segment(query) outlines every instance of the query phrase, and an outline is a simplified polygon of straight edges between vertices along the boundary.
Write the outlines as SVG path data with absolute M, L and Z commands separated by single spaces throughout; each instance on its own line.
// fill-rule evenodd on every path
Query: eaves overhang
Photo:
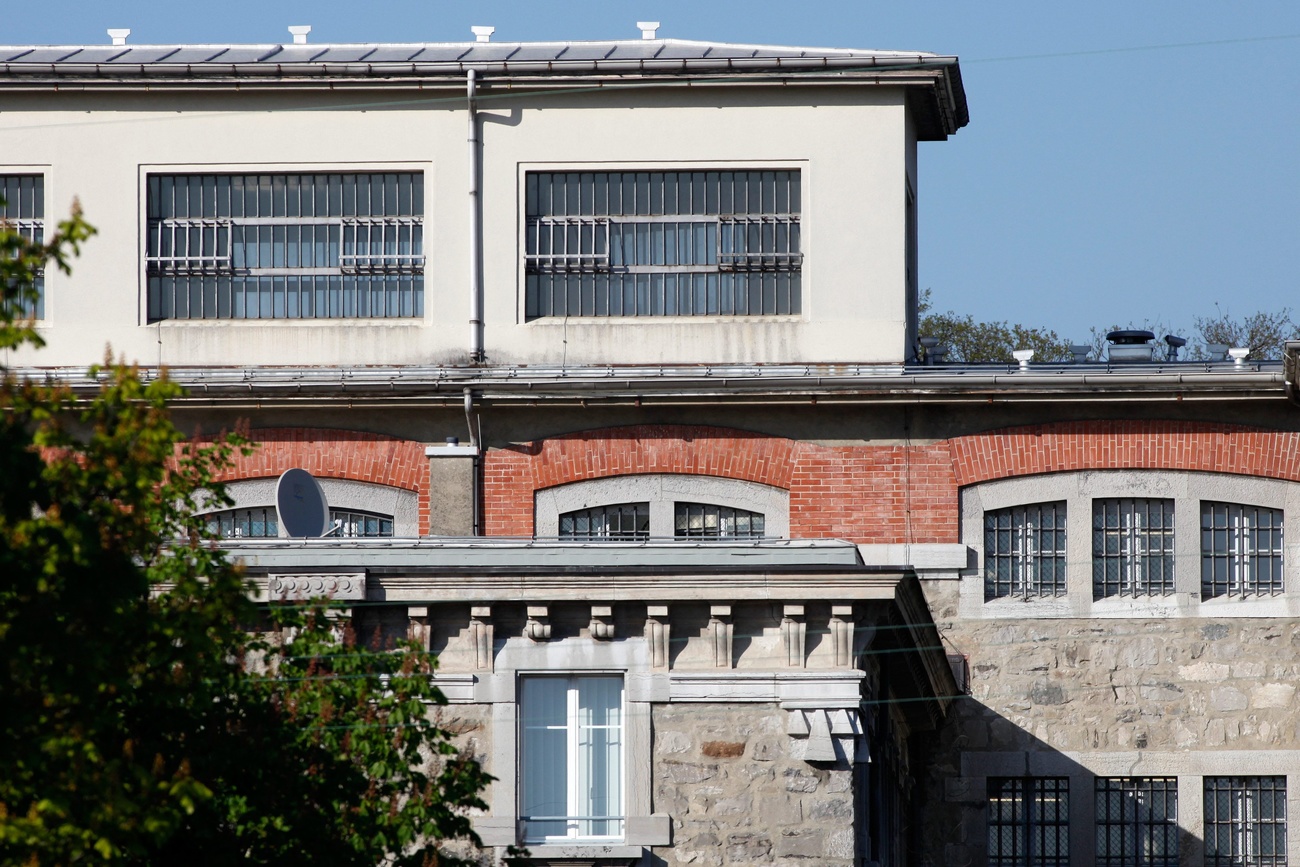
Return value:
M 639 40 L 577 43 L 494 43 L 283 45 L 0 46 L 0 90 L 91 91 L 118 90 L 166 90 L 351 89 L 419 90 L 462 89 L 465 75 L 472 70 L 478 75 L 482 99 L 491 99 L 494 89 L 565 87 L 795 85 L 882 85 L 908 88 L 922 140 L 945 139 L 970 120 L 957 57 L 914 52 L 762 46 L 670 40 Z
M 1101 401 L 1169 400 L 1178 401 L 1285 400 L 1288 391 L 1281 362 L 1233 363 L 1178 362 L 1163 364 L 1068 364 L 1035 366 L 1025 371 L 1012 364 L 933 367 L 858 364 L 597 366 L 579 367 L 500 366 L 242 367 L 178 367 L 165 369 L 165 375 L 188 391 L 175 405 L 261 408 L 317 405 L 460 406 L 467 389 L 481 405 L 526 407 L 539 404 L 620 405 L 715 403 L 1006 403 L 1060 400 Z M 24 368 L 13 371 L 27 379 L 56 381 L 83 395 L 96 392 L 105 374 L 79 368 Z M 147 380 L 161 376 L 159 368 L 140 368 L 140 375 Z

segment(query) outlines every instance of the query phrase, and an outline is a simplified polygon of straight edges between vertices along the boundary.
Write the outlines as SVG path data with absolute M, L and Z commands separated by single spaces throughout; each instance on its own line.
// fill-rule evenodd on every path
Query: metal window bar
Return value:
M 675 503 L 675 538 L 764 538 L 765 516 L 760 513 L 736 508 L 697 503 Z
M 1066 867 L 1069 862 L 1069 842 L 1068 777 L 1025 777 L 1021 778 L 988 778 L 988 867 Z
M 344 538 L 373 537 L 394 537 L 394 516 L 355 510 L 331 509 L 329 513 L 331 524 L 338 528 L 332 535 Z
M 1173 777 L 1151 778 L 1147 777 L 1109 778 L 1098 777 L 1095 784 L 1096 834 L 1096 867 L 1179 867 L 1179 842 L 1177 820 L 1177 779 Z
M 525 180 L 525 315 L 528 320 L 554 316 L 721 316 L 794 315 L 801 312 L 800 193 L 799 171 L 756 171 L 527 173 Z
M 423 315 L 423 175 L 419 173 L 199 175 L 155 175 L 148 178 L 147 202 L 148 238 L 146 257 L 149 319 L 341 318 L 419 317 Z
M 30 175 L 0 175 L 0 224 L 30 242 L 39 244 L 44 242 L 44 176 Z M 12 313 L 19 318 L 44 319 L 44 267 L 36 270 L 33 296 L 20 299 L 13 306 Z
M 1204 777 L 1205 867 L 1285 867 L 1287 862 L 1286 823 L 1286 778 L 1281 776 L 1258 777 Z
M 641 502 L 602 506 L 562 513 L 559 519 L 559 538 L 565 539 L 597 541 L 637 540 L 649 538 L 649 502 Z
M 1276 595 L 1283 592 L 1283 510 L 1231 503 L 1201 502 L 1202 559 L 1202 596 L 1207 599 L 1221 596 Z
M 1095 597 L 1155 595 L 1171 595 L 1174 591 L 1174 505 L 1171 499 L 1114 498 L 1093 500 L 1093 565 Z
M 1065 596 L 1066 592 L 1066 504 L 1062 502 L 1033 504 L 986 512 L 985 518 L 985 599 L 1008 597 Z

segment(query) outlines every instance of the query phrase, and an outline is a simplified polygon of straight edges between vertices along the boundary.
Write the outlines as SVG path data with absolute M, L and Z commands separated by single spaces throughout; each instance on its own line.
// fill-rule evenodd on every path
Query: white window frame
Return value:
M 392 516 L 394 524 L 393 538 L 406 538 L 419 536 L 419 500 L 417 492 L 391 486 L 359 481 L 317 477 L 332 511 L 355 512 Z M 278 476 L 231 481 L 224 484 L 227 494 L 233 501 L 233 505 L 219 509 L 205 509 L 204 512 L 223 511 L 227 509 L 274 508 Z
M 675 538 L 675 505 L 680 502 L 734 508 L 763 515 L 765 538 L 789 538 L 789 492 L 784 489 L 751 481 L 690 474 L 640 474 L 608 477 L 577 482 L 540 490 L 535 493 L 535 535 L 540 538 L 554 538 L 559 536 L 559 518 L 561 514 L 594 507 L 639 502 L 650 502 L 650 537 L 660 539 Z M 720 537 L 717 541 L 746 541 L 744 537 Z
M 588 843 L 620 842 L 625 838 L 626 818 L 626 785 L 627 775 L 625 722 L 627 713 L 626 690 L 621 673 L 597 672 L 560 674 L 538 673 L 520 675 L 520 709 L 519 810 L 521 835 L 525 844 Z M 527 682 L 547 681 L 565 682 L 566 711 L 564 727 L 566 746 L 566 815 L 562 817 L 531 817 L 525 814 L 523 800 L 527 788 L 525 778 L 528 774 L 526 749 L 528 722 L 524 695 Z M 583 726 L 580 722 L 580 681 L 597 678 L 619 679 L 619 722 L 616 727 L 604 726 L 599 728 L 616 728 L 618 735 L 617 775 L 618 783 L 616 812 L 602 816 L 584 815 L 583 768 L 583 732 L 597 726 Z M 565 821 L 566 833 L 561 835 L 530 834 L 527 827 L 530 821 Z M 614 823 L 619 831 L 615 834 L 599 835 L 582 832 L 583 823 L 606 822 Z

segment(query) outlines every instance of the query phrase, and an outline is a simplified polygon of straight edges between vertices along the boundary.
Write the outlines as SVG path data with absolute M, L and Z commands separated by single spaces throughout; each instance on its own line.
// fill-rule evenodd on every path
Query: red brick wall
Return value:
M 1096 468 L 1153 468 L 1249 475 L 1300 481 L 1300 434 L 1237 425 L 1159 420 L 1071 422 L 1009 428 L 956 438 L 951 441 L 953 464 L 958 485 L 965 485 L 1003 477 Z
M 1009 476 L 1103 468 L 1152 468 L 1244 474 L 1300 481 L 1300 434 L 1222 424 L 1160 421 L 1093 421 L 1013 427 L 969 435 L 934 444 L 827 447 L 732 429 L 698 426 L 635 426 L 589 430 L 506 449 L 491 449 L 485 457 L 485 513 L 487 534 L 527 536 L 533 532 L 533 499 L 535 490 L 587 479 L 638 473 L 685 473 L 751 480 L 790 491 L 790 530 L 792 537 L 849 539 L 860 542 L 956 542 L 959 538 L 958 490 L 962 486 Z
M 300 467 L 319 477 L 363 481 L 415 491 L 418 496 L 420 534 L 427 534 L 429 522 L 429 472 L 423 444 L 364 432 L 318 428 L 266 428 L 249 431 L 249 439 L 257 445 L 249 456 L 235 456 L 233 465 L 218 478 L 226 482 L 247 479 L 274 477 L 293 467 Z

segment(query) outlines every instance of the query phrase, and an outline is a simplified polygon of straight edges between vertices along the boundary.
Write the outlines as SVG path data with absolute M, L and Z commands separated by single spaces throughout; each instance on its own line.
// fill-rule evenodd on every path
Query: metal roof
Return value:
M 723 84 L 737 77 L 777 77 L 784 85 L 804 78 L 822 84 L 890 85 L 908 87 L 922 139 L 944 138 L 966 124 L 969 118 L 957 58 L 925 52 L 737 44 L 670 39 L 638 39 L 588 42 L 520 42 L 186 45 L 0 46 L 0 89 L 52 88 L 74 82 L 86 88 L 146 86 L 150 87 L 295 86 L 437 86 L 475 70 L 489 87 L 492 79 L 527 79 L 537 84 L 577 79 L 709 78 Z

